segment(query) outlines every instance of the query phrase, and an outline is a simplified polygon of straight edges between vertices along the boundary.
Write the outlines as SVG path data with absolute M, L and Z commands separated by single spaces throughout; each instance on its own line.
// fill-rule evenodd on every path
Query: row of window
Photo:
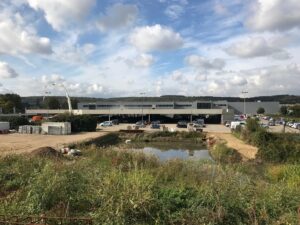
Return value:
M 169 108 L 180 109 L 191 108 L 194 106 L 191 104 L 174 104 L 176 105 L 170 104 L 165 104 L 149 105 L 151 104 L 146 105 L 136 104 L 137 105 L 131 104 L 129 105 L 124 105 L 124 108 Z M 104 109 L 117 108 L 121 108 L 121 105 L 114 105 L 104 104 L 98 105 L 94 104 L 90 104 L 88 105 L 83 105 L 82 104 L 83 108 L 94 109 Z M 215 106 L 214 104 L 210 103 L 197 103 L 197 109 L 209 109 L 213 108 L 213 104 Z

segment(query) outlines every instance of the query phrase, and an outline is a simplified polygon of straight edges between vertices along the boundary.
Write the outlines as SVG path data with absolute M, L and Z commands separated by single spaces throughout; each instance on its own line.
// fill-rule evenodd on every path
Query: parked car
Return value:
M 269 128 L 268 124 L 261 123 L 260 125 L 263 129 L 264 128 L 268 129 Z
M 268 123 L 268 126 L 275 126 L 275 121 L 274 120 L 270 120 Z
M 297 129 L 297 126 L 300 125 L 300 123 L 295 123 L 292 125 L 292 129 L 293 128 Z
M 152 121 L 151 124 L 154 123 L 158 124 L 162 123 L 158 120 L 154 120 L 156 121 Z
M 153 129 L 160 129 L 160 123 L 154 122 L 152 122 L 150 127 Z
M 204 119 L 196 119 L 198 120 L 194 120 L 193 123 L 199 125 L 203 127 L 207 127 L 206 126 L 204 122 Z
M 232 129 L 236 129 L 238 125 L 239 126 L 243 126 L 246 125 L 246 122 L 244 121 L 232 121 L 230 125 L 231 130 Z
M 135 123 L 134 127 L 137 127 L 142 128 L 146 127 L 146 122 L 144 121 L 139 121 Z
M 112 121 L 113 125 L 118 125 L 119 124 L 119 120 L 117 119 L 113 119 Z
M 187 128 L 187 122 L 185 121 L 178 121 L 177 126 L 179 128 Z
M 112 121 L 105 121 L 101 123 L 100 124 L 101 127 L 105 127 L 112 126 L 113 125 Z

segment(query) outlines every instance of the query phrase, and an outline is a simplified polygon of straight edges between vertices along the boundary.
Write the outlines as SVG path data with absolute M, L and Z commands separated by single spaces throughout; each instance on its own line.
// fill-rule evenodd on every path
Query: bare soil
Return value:
M 107 132 L 102 132 L 90 132 L 68 135 L 46 135 L 24 134 L 19 134 L 17 133 L 0 135 L 0 157 L 9 154 L 16 154 L 32 152 L 34 150 L 38 148 L 45 147 L 50 147 L 55 149 L 59 149 L 69 144 L 83 141 L 99 137 L 108 133 Z
M 227 146 L 236 150 L 241 154 L 244 160 L 255 159 L 258 148 L 254 146 L 247 144 L 241 140 L 237 138 L 230 133 L 211 133 L 210 136 L 213 136 L 226 141 Z

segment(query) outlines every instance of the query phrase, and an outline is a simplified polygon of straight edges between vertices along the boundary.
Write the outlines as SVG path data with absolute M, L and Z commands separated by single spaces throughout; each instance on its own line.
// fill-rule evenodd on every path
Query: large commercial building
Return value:
M 266 113 L 273 114 L 278 113 L 280 106 L 279 102 L 238 102 L 216 101 L 159 101 L 155 102 L 145 101 L 128 102 L 122 101 L 118 102 L 114 101 L 103 101 L 99 102 L 84 102 L 78 103 L 78 109 L 73 110 L 73 114 L 80 115 L 87 114 L 112 117 L 125 118 L 134 118 L 138 119 L 142 115 L 147 116 L 148 120 L 152 120 L 161 117 L 177 119 L 186 119 L 191 120 L 195 118 L 204 118 L 207 122 L 214 123 L 223 123 L 226 121 L 230 121 L 234 119 L 234 114 L 243 114 L 245 109 L 246 114 L 256 114 L 257 109 L 261 107 L 264 108 Z M 54 114 L 66 112 L 68 110 L 27 110 L 26 114 Z

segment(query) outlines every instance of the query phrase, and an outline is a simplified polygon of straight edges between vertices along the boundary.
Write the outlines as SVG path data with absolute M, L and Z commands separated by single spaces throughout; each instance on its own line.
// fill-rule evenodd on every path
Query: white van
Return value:
M 230 125 L 231 130 L 232 129 L 236 129 L 236 127 L 242 125 L 240 126 L 244 126 L 246 124 L 245 121 L 232 121 Z

